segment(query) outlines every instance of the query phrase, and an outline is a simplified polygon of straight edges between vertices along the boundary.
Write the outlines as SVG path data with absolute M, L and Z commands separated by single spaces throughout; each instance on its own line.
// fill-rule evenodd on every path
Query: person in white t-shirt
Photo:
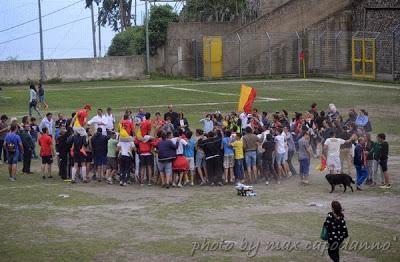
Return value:
M 331 175 L 332 174 L 340 174 L 341 172 L 340 150 L 340 146 L 343 144 L 347 143 L 351 143 L 353 141 L 353 137 L 348 140 L 344 140 L 340 138 L 336 138 L 336 133 L 332 130 L 330 137 L 325 141 L 324 146 L 324 154 L 327 160 L 327 167 Z
M 280 178 L 284 175 L 285 169 L 285 163 L 286 143 L 286 136 L 281 127 L 277 129 L 277 134 L 275 137 L 275 151 L 276 157 L 275 155 L 275 160 L 278 166 L 278 184 L 280 180 Z
M 132 160 L 133 162 L 133 158 L 135 147 L 136 149 L 135 144 L 131 141 L 119 141 L 117 145 L 117 151 L 119 152 L 120 166 L 120 174 L 121 172 L 120 179 L 120 185 L 122 186 L 126 186 L 130 176 L 131 166 Z
M 239 116 L 239 117 L 241 121 L 241 130 L 245 130 L 248 125 L 248 114 L 246 112 L 242 112 Z
M 96 130 L 99 128 L 103 129 L 102 130 L 102 134 L 104 135 L 108 135 L 107 134 L 106 128 L 107 120 L 104 114 L 103 115 L 103 110 L 99 108 L 97 111 L 97 115 L 92 118 L 87 122 L 89 124 L 87 125 L 92 125 L 94 126 L 94 130 Z
M 109 106 L 106 111 L 105 117 L 107 121 L 106 124 L 106 130 L 108 131 L 112 131 L 114 130 L 115 122 L 115 118 L 112 112 L 112 110 Z

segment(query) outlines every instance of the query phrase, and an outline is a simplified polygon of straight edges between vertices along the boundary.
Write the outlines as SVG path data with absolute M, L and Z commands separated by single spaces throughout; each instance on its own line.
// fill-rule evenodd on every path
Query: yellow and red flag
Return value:
M 252 87 L 242 84 L 241 87 L 239 102 L 238 107 L 238 111 L 241 112 L 251 113 L 252 111 L 252 106 L 254 101 L 256 97 L 256 89 Z

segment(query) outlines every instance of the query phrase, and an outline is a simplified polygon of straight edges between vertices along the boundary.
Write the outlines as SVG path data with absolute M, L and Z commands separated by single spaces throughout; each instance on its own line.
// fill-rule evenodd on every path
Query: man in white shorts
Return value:
M 330 174 L 340 174 L 341 172 L 340 150 L 340 146 L 346 143 L 350 143 L 354 140 L 352 136 L 349 140 L 344 140 L 340 138 L 336 138 L 336 132 L 332 131 L 329 138 L 325 141 L 324 146 L 324 154 L 327 159 L 327 167 L 328 169 Z

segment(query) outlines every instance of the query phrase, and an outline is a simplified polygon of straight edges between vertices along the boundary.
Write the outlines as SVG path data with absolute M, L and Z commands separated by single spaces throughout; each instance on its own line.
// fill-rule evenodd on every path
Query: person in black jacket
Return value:
M 26 174 L 33 174 L 30 169 L 31 164 L 32 154 L 34 147 L 34 143 L 32 138 L 30 134 L 30 125 L 25 123 L 24 128 L 20 134 L 20 135 L 24 149 L 25 149 L 23 155 L 23 167 L 22 172 Z
M 92 150 L 93 157 L 96 170 L 96 177 L 98 182 L 102 182 L 102 178 L 106 170 L 107 160 L 107 151 L 108 137 L 102 134 L 102 128 L 98 127 L 96 134 L 91 138 Z
M 68 179 L 68 163 L 69 147 L 67 142 L 68 136 L 67 131 L 65 128 L 61 128 L 60 131 L 58 138 L 56 140 L 56 151 L 58 155 L 59 176 L 64 180 Z
M 345 220 L 344 221 L 344 216 L 342 212 L 343 210 L 341 204 L 337 201 L 332 201 L 331 206 L 333 212 L 329 212 L 324 223 L 324 227 L 327 229 L 328 235 L 328 254 L 331 259 L 335 262 L 339 262 L 339 254 L 340 246 L 344 240 L 344 239 L 348 237 L 348 232 Z
M 200 148 L 204 149 L 206 160 L 206 167 L 210 183 L 211 186 L 215 185 L 222 186 L 222 170 L 223 172 L 222 159 L 221 145 L 222 139 L 218 136 L 212 131 L 210 131 L 207 136 L 207 139 L 199 140 L 198 144 Z

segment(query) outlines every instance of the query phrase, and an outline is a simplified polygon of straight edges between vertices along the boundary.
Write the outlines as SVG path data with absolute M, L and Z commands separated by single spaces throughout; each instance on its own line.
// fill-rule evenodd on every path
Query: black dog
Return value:
M 355 183 L 352 178 L 352 177 L 346 174 L 328 174 L 325 176 L 330 185 L 331 185 L 332 189 L 330 192 L 331 194 L 334 190 L 335 188 L 335 185 L 340 185 L 341 183 L 344 187 L 344 191 L 345 193 L 348 185 L 350 187 L 352 192 L 354 192 L 352 187 L 351 184 L 355 184 Z

